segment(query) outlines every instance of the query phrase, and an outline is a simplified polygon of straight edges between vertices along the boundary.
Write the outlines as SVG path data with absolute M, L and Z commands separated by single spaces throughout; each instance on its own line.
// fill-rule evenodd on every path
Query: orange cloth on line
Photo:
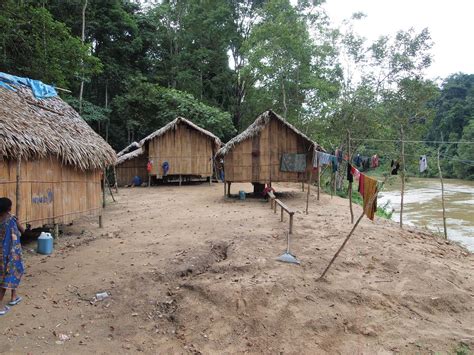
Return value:
M 374 179 L 364 174 L 361 174 L 360 179 L 360 188 L 362 185 L 362 189 L 359 190 L 363 198 L 363 204 L 364 212 L 370 220 L 374 220 L 375 212 L 377 208 L 377 199 L 374 200 L 372 204 L 368 206 L 370 199 L 376 194 L 377 190 L 377 180 Z

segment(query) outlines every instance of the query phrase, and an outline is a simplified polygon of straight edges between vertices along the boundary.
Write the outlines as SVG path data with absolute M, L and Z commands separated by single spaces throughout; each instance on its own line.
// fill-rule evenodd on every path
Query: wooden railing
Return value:
M 289 234 L 292 234 L 293 230 L 293 219 L 295 211 L 291 209 L 283 203 L 283 202 L 276 198 L 276 197 L 271 190 L 268 194 L 270 198 L 270 205 L 274 212 L 275 214 L 277 209 L 277 205 L 280 206 L 281 210 L 281 222 L 285 221 L 284 220 L 284 212 L 287 212 L 289 216 Z

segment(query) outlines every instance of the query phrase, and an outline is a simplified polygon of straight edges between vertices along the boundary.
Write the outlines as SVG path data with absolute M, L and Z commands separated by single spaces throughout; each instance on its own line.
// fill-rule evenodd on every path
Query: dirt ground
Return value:
M 127 353 L 200 354 L 263 353 L 271 354 L 452 353 L 462 344 L 474 350 L 474 256 L 457 245 L 436 238 L 424 231 L 401 230 L 392 222 L 376 218 L 375 224 L 365 218 L 323 282 L 316 280 L 351 228 L 347 200 L 323 195 L 319 202 L 311 195 L 309 215 L 304 214 L 305 195 L 297 185 L 279 184 L 276 188 L 285 203 L 296 210 L 292 250 L 301 261 L 301 266 L 281 263 L 274 260 L 286 247 L 287 216 L 283 224 L 262 199 L 223 199 L 223 184 L 121 189 L 117 201 L 106 209 L 103 229 L 98 229 L 97 220 L 83 220 L 63 229 L 64 233 L 51 256 L 41 256 L 32 251 L 36 243 L 24 244 L 24 254 L 27 270 L 20 289 L 25 300 L 0 319 L 0 353 L 45 354 Z M 107 290 L 111 296 L 103 301 L 91 302 L 95 293 Z M 233 184 L 232 191 L 251 190 L 251 185 Z

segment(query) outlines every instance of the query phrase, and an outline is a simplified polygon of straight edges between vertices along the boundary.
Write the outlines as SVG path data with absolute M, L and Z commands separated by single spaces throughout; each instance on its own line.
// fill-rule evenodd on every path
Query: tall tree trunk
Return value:
M 79 99 L 79 113 L 82 114 L 82 104 L 84 88 L 84 72 L 83 61 L 82 64 L 82 75 L 80 88 Z M 82 33 L 81 38 L 83 45 L 85 41 L 85 19 L 86 9 L 88 4 L 88 0 L 85 0 L 82 10 Z
M 287 103 L 286 92 L 285 87 L 284 80 L 283 78 L 281 86 L 282 88 L 282 93 L 283 105 L 284 111 L 283 115 L 286 120 L 287 118 L 287 111 L 288 113 Z

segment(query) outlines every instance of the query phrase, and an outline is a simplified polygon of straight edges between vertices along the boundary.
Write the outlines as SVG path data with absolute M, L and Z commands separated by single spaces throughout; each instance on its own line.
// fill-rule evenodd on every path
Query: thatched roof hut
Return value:
M 200 127 L 189 120 L 182 117 L 177 118 L 141 140 L 137 145 L 133 143 L 121 151 L 126 153 L 121 155 L 117 162 L 117 180 L 119 185 L 128 185 L 136 175 L 145 180 L 148 176 L 147 163 L 152 162 L 150 175 L 159 179 L 165 176 L 211 177 L 213 173 L 213 157 L 221 145 L 220 139 L 212 133 Z M 169 170 L 165 171 L 162 166 L 166 163 Z
M 139 143 L 134 141 L 135 142 L 130 143 L 129 145 L 119 152 L 117 153 L 117 157 L 120 157 L 136 150 L 140 148 L 141 147 Z M 117 163 L 119 163 L 118 161 Z
M 89 126 L 75 110 L 57 96 L 45 99 L 37 99 L 27 85 L 0 85 L 0 195 L 9 197 L 12 201 L 21 221 L 36 226 L 52 223 L 65 223 L 83 214 L 101 214 L 101 171 L 106 167 L 115 163 L 116 155 L 113 149 L 97 134 Z
M 261 184 L 276 182 L 307 182 L 312 163 L 313 154 L 314 150 L 323 150 L 320 146 L 273 111 L 269 110 L 263 113 L 244 131 L 232 139 L 217 152 L 217 156 L 224 160 L 226 182 L 249 182 Z M 298 167 L 291 163 L 292 158 L 294 162 L 298 159 Z M 283 166 L 283 161 L 290 163 Z
M 29 88 L 20 86 L 15 88 L 16 92 L 0 87 L 0 134 L 1 138 L 0 145 L 0 154 L 3 158 L 14 159 L 21 157 L 26 160 L 43 158 L 49 156 L 56 156 L 64 165 L 72 165 L 84 170 L 103 168 L 114 163 L 116 158 L 114 150 L 96 133 L 90 127 L 72 107 L 58 97 L 41 100 L 36 99 Z

